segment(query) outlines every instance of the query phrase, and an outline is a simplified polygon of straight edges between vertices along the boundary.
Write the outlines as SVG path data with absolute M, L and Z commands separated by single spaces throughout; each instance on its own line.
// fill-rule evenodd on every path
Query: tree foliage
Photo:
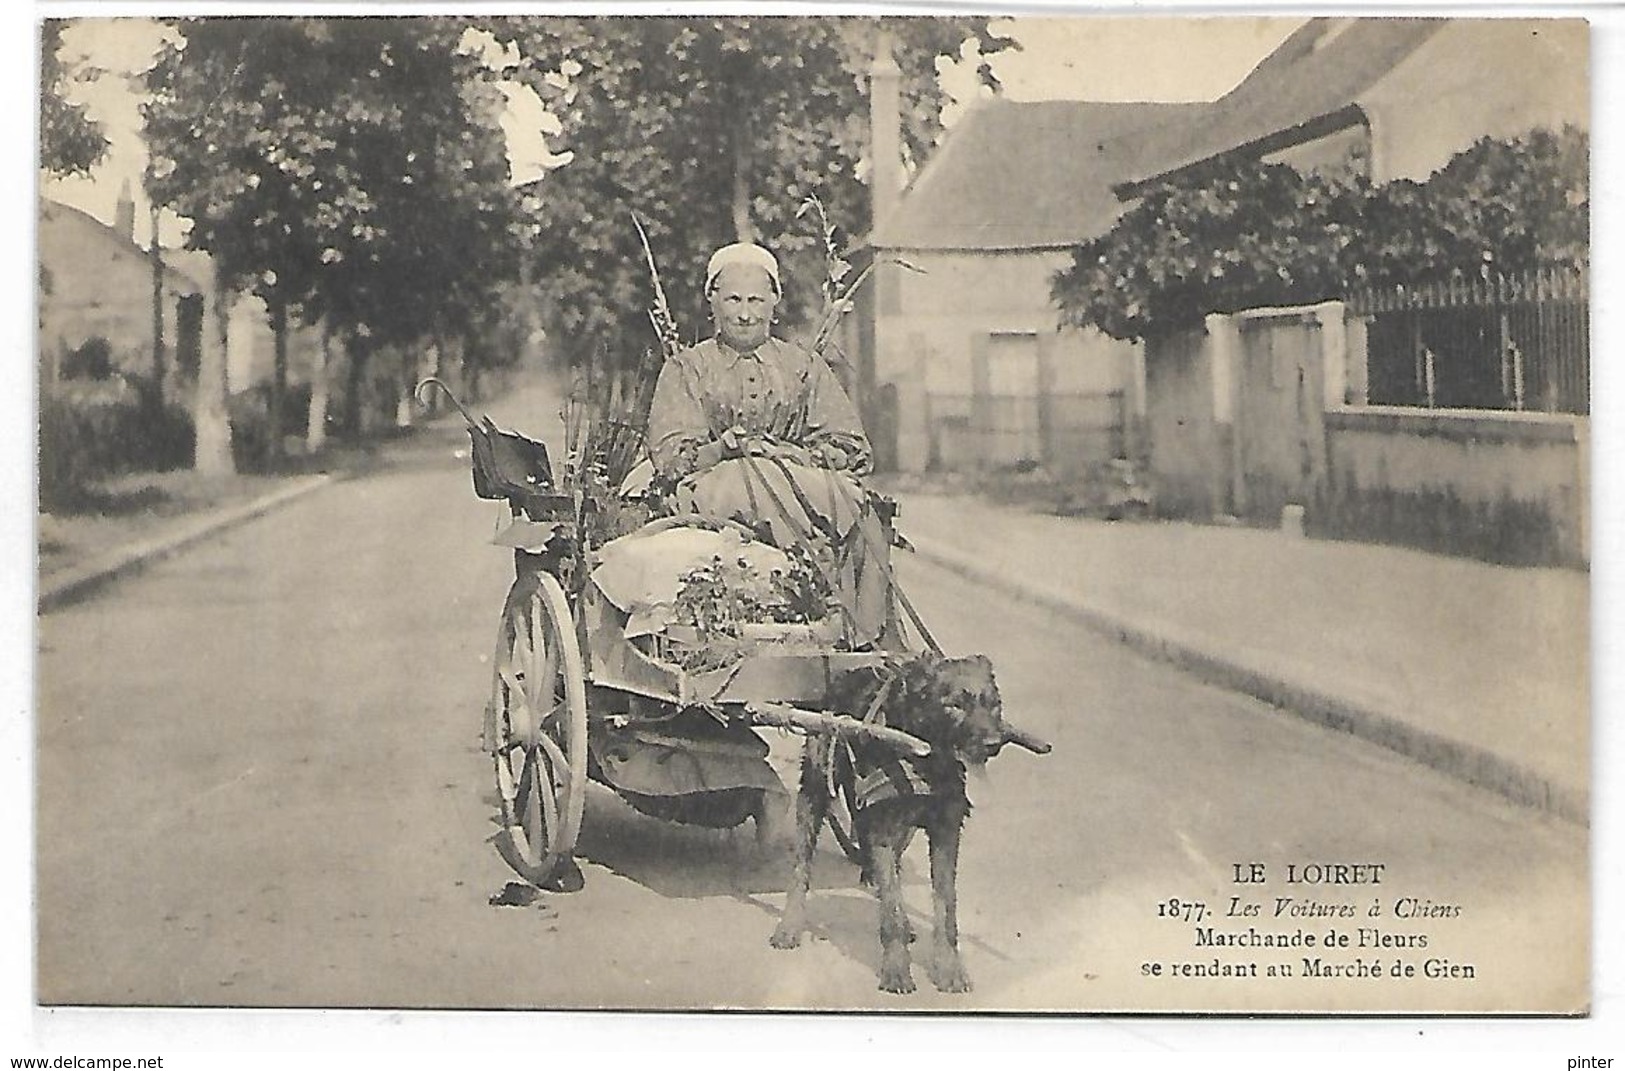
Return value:
M 298 307 L 311 321 L 325 314 L 336 328 L 365 328 L 373 337 L 406 340 L 463 320 L 493 283 L 514 274 L 517 203 L 507 188 L 505 148 L 497 122 L 501 95 L 479 78 L 478 64 L 458 49 L 462 26 L 455 19 L 293 19 L 217 18 L 179 21 L 181 42 L 165 51 L 150 75 L 145 127 L 155 161 L 148 182 L 152 195 L 192 221 L 188 245 L 211 252 L 231 284 L 248 286 L 271 306 Z
M 1573 126 L 1559 131 L 1538 130 L 1516 140 L 1483 139 L 1455 158 L 1427 184 L 1436 211 L 1458 237 L 1464 262 L 1476 255 L 1494 270 L 1516 270 L 1539 266 L 1579 266 L 1589 261 L 1589 136 Z M 1470 263 L 1458 263 L 1450 266 L 1471 270 Z
M 514 76 L 534 86 L 563 123 L 556 148 L 574 157 L 536 186 L 541 237 L 536 277 L 545 287 L 554 338 L 578 354 L 603 347 L 625 359 L 654 344 L 644 313 L 651 295 L 631 213 L 644 220 L 678 318 L 691 333 L 704 321 L 701 274 L 709 251 L 747 231 L 790 262 L 787 278 L 800 280 L 783 309 L 792 318 L 816 308 L 822 265 L 821 236 L 794 216 L 804 197 L 813 193 L 854 233 L 867 230 L 868 70 L 874 54 L 877 21 L 858 18 L 644 18 L 495 20 L 488 27 L 524 57 Z M 903 150 L 912 161 L 924 159 L 940 130 L 941 92 L 935 64 L 975 38 L 986 55 L 1008 44 L 990 34 L 984 18 L 888 19 L 901 74 Z
M 506 147 L 500 126 L 502 97 L 477 59 L 462 48 L 464 21 L 445 17 L 412 18 L 215 18 L 176 20 L 178 38 L 149 73 L 145 128 L 154 160 L 146 180 L 152 196 L 190 220 L 189 246 L 209 251 L 228 286 L 248 289 L 266 301 L 278 339 L 278 370 L 272 412 L 281 389 L 284 328 L 292 315 L 351 340 L 351 424 L 358 424 L 362 364 L 376 346 L 424 343 L 486 329 L 482 314 L 502 285 L 516 277 L 524 231 L 517 198 L 508 186 Z M 466 347 L 467 354 L 489 354 L 489 348 Z
M 1064 322 L 1130 340 L 1197 325 L 1205 315 L 1255 307 L 1306 304 L 1344 296 L 1352 290 L 1583 265 L 1588 261 L 1588 137 L 1568 127 L 1559 133 L 1539 131 L 1513 141 L 1484 139 L 1455 157 L 1425 183 L 1402 180 L 1376 186 L 1358 177 L 1328 177 L 1252 160 L 1220 161 L 1184 178 L 1152 188 L 1105 234 L 1074 249 L 1072 265 L 1055 276 L 1052 292 Z
M 84 105 L 70 102 L 66 96 L 66 88 L 76 75 L 61 60 L 62 34 L 68 23 L 59 19 L 46 19 L 41 25 L 40 165 L 49 173 L 57 175 L 87 174 L 106 154 L 108 143 L 100 125 L 89 118 Z

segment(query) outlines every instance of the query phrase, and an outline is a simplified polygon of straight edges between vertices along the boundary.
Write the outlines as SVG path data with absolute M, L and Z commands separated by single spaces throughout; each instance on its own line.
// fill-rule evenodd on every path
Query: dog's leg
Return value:
M 878 836 L 870 846 L 879 903 L 879 934 L 881 946 L 880 990 L 894 993 L 912 993 L 916 988 L 912 978 L 909 948 L 909 926 L 903 902 L 900 871 L 901 855 L 899 843 L 890 837 Z
M 904 830 L 894 858 L 898 884 L 901 889 L 902 876 L 901 869 L 903 859 L 914 837 L 915 827 L 911 826 Z M 916 940 L 916 931 L 913 923 L 905 911 L 903 918 L 903 925 L 908 943 L 912 945 Z
M 804 744 L 800 784 L 796 802 L 796 835 L 793 850 L 792 878 L 787 893 L 785 911 L 769 942 L 773 948 L 792 949 L 799 946 L 805 925 L 806 899 L 810 888 L 812 864 L 820 831 L 828 809 L 827 780 L 822 758 L 825 752 L 820 738 L 809 736 Z
M 932 981 L 938 990 L 946 992 L 969 992 L 972 986 L 961 960 L 958 948 L 957 913 L 957 862 L 964 817 L 964 808 L 950 805 L 928 829 L 934 914 L 933 959 L 929 973 Z

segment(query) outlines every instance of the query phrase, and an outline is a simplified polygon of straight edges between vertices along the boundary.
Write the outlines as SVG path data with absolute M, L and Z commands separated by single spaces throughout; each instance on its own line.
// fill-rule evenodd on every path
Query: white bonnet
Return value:
M 782 292 L 778 262 L 771 252 L 759 245 L 741 242 L 728 245 L 717 250 L 711 257 L 707 265 L 705 287 L 708 292 L 722 270 L 731 265 L 747 265 L 765 270 L 771 280 L 776 294 Z

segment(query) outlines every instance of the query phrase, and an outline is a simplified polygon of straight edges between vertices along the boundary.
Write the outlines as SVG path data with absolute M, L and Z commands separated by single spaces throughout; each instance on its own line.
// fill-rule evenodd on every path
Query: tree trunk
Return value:
M 149 256 L 152 280 L 153 369 L 155 389 L 154 403 L 161 409 L 165 395 L 165 383 L 167 367 L 164 324 L 163 289 L 163 263 L 158 240 L 158 211 L 155 204 L 152 213 L 152 233 L 149 244 Z
M 352 442 L 360 441 L 364 430 L 364 404 L 363 395 L 366 367 L 371 351 L 370 340 L 352 335 L 348 344 L 349 364 L 347 383 L 345 423 L 346 433 Z
M 396 428 L 410 428 L 414 422 L 414 407 L 413 388 L 417 381 L 417 375 L 423 363 L 422 356 L 414 343 L 402 347 L 400 355 L 400 367 L 401 371 L 400 386 L 396 397 L 395 424 Z
M 448 344 L 445 338 L 441 335 L 437 319 L 437 327 L 433 342 L 433 363 L 428 373 L 445 383 L 449 372 L 447 358 Z M 429 417 L 437 417 L 441 414 L 443 405 L 440 393 L 435 391 L 429 394 L 427 406 Z
M 740 133 L 735 133 L 730 137 L 732 162 L 731 211 L 737 242 L 754 242 L 756 238 L 751 216 L 750 205 L 751 195 L 749 179 L 750 149 L 747 140 Z
M 308 453 L 314 454 L 325 448 L 327 411 L 329 403 L 329 380 L 331 364 L 331 333 L 329 322 L 324 317 L 320 326 L 320 346 L 317 353 L 316 366 L 312 369 L 310 401 L 306 435 L 306 448 Z
M 285 303 L 278 297 L 273 303 L 271 309 L 271 323 L 274 341 L 274 365 L 268 417 L 269 457 L 274 462 L 279 461 L 284 457 L 283 442 L 283 409 L 287 380 L 287 312 Z
M 195 443 L 193 468 L 198 473 L 210 476 L 225 476 L 235 472 L 228 404 L 228 358 L 229 292 L 217 266 L 210 298 L 212 308 L 205 316 L 194 408 Z M 213 332 L 209 330 L 208 321 L 211 311 L 214 324 Z
M 466 363 L 467 345 L 466 334 L 457 334 L 447 342 L 448 349 L 445 364 L 445 380 L 454 384 L 460 397 L 466 393 Z

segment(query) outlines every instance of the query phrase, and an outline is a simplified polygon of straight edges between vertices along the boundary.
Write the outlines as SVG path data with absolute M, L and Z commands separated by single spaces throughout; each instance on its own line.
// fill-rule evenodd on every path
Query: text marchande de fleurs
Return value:
M 1392 921 L 1407 923 L 1459 919 L 1463 913 L 1461 905 L 1383 889 L 1388 864 L 1373 862 L 1288 863 L 1274 868 L 1262 862 L 1232 863 L 1232 884 L 1242 888 L 1225 896 L 1214 911 L 1204 900 L 1169 898 L 1156 904 L 1158 918 L 1181 921 L 1192 926 L 1192 946 L 1201 949 L 1291 949 L 1320 951 L 1323 955 L 1302 957 L 1297 965 L 1285 961 L 1263 964 L 1250 961 L 1150 962 L 1142 964 L 1141 975 L 1156 977 L 1209 978 L 1300 977 L 1474 979 L 1477 967 L 1434 955 L 1417 961 L 1398 957 L 1389 962 L 1364 955 L 1392 951 L 1426 951 L 1434 944 L 1434 935 L 1423 928 L 1393 926 Z M 1356 923 L 1348 926 L 1276 929 L 1270 925 L 1296 920 L 1326 920 Z M 1223 929 L 1224 920 L 1249 920 L 1243 929 Z M 1342 952 L 1357 953 L 1352 960 L 1324 958 Z

